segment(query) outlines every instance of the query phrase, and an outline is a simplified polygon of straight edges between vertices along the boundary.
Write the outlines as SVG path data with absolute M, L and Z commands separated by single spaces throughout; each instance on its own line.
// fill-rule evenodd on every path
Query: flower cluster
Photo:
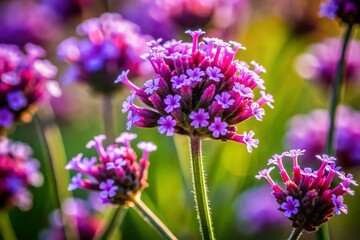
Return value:
M 88 202 L 81 199 L 70 198 L 65 200 L 63 206 L 63 210 L 69 225 L 76 227 L 77 231 L 78 239 L 83 240 L 95 239 L 98 235 L 104 225 L 103 220 L 95 215 L 94 211 L 91 207 Z M 40 235 L 40 240 L 66 240 L 65 230 L 63 222 L 59 221 L 61 212 L 60 210 L 56 210 L 51 213 L 49 220 L 50 228 L 43 231 Z
M 347 194 L 354 195 L 354 191 L 350 189 L 351 185 L 358 185 L 353 179 L 351 174 L 345 175 L 335 163 L 336 158 L 325 155 L 315 156 L 321 161 L 321 165 L 315 172 L 310 168 L 300 168 L 297 158 L 305 152 L 299 149 L 285 152 L 280 155 L 276 154 L 267 163 L 275 165 L 279 168 L 280 173 L 285 189 L 281 188 L 279 184 L 273 181 L 269 174 L 276 167 L 272 167 L 260 171 L 256 178 L 260 179 L 264 178 L 269 182 L 272 187 L 272 193 L 276 199 L 279 205 L 279 210 L 283 212 L 286 217 L 291 220 L 294 228 L 300 228 L 309 231 L 315 231 L 331 217 L 335 214 L 347 213 L 347 207 L 343 202 L 343 195 Z M 293 164 L 292 179 L 288 174 L 282 162 L 284 157 L 291 157 Z M 336 175 L 340 178 L 341 182 L 337 186 L 331 187 L 333 180 Z
M 121 70 L 130 69 L 134 77 L 146 74 L 149 68 L 144 60 L 140 58 L 140 55 L 148 50 L 146 43 L 149 39 L 140 34 L 138 26 L 131 22 L 123 19 L 121 15 L 113 13 L 104 13 L 98 18 L 92 18 L 85 21 L 78 26 L 77 30 L 78 34 L 86 37 L 82 39 L 72 37 L 65 40 L 58 46 L 58 57 L 68 63 L 69 65 L 63 77 L 64 81 L 71 82 L 76 80 L 87 83 L 97 92 L 106 93 L 112 93 L 115 89 L 113 81 Z
M 112 144 L 104 148 L 103 141 L 107 138 L 103 135 L 97 136 L 92 140 L 87 143 L 86 148 L 95 148 L 99 156 L 99 164 L 96 157 L 86 158 L 80 153 L 69 162 L 66 167 L 67 170 L 74 170 L 78 172 L 71 180 L 68 190 L 74 190 L 78 188 L 99 191 L 99 196 L 104 203 L 125 204 L 138 194 L 149 185 L 146 183 L 149 164 L 149 156 L 150 152 L 155 151 L 157 147 L 153 143 L 147 142 L 141 142 L 137 144 L 138 148 L 142 150 L 143 154 L 139 162 L 136 161 L 137 155 L 131 147 L 130 142 L 138 136 L 135 134 L 124 132 L 116 140 L 117 143 L 121 143 L 123 145 Z M 88 178 L 83 178 L 84 174 Z
M 325 146 L 329 123 L 328 118 L 328 112 L 324 110 L 314 110 L 308 115 L 301 115 L 293 117 L 290 122 L 286 140 L 287 145 L 291 148 L 298 148 L 306 150 L 305 157 L 308 158 L 320 154 Z M 339 165 L 346 168 L 354 166 L 360 166 L 360 113 L 352 110 L 349 108 L 344 106 L 340 106 L 337 113 L 335 132 L 335 142 L 336 156 L 339 161 Z
M 28 145 L 18 142 L 13 142 L 7 138 L 1 137 L 0 140 L 0 209 L 10 208 L 11 207 L 16 206 L 23 210 L 28 210 L 31 206 L 32 202 L 31 197 L 31 193 L 26 189 L 30 186 L 40 186 L 44 180 L 39 170 L 39 162 L 31 157 L 32 151 Z
M 360 2 L 357 0 L 328 0 L 328 2 L 324 3 L 321 4 L 321 9 L 320 14 L 321 16 L 325 16 L 331 19 L 334 19 L 335 17 L 339 17 L 342 21 L 348 24 L 356 24 L 360 23 Z
M 246 144 L 249 152 L 257 145 L 258 141 L 251 138 L 255 134 L 251 131 L 242 135 L 237 134 L 235 125 L 251 117 L 261 121 L 265 112 L 260 106 L 267 103 L 271 108 L 273 100 L 271 95 L 264 92 L 264 82 L 258 74 L 265 71 L 264 67 L 254 62 L 250 62 L 254 67 L 252 71 L 246 63 L 234 59 L 238 50 L 244 49 L 239 43 L 233 42 L 228 43 L 216 38 L 205 38 L 199 44 L 199 37 L 205 32 L 199 30 L 186 32 L 194 38 L 192 43 L 183 42 L 174 40 L 166 42 L 162 45 L 157 41 L 151 42 L 151 53 L 144 55 L 150 62 L 155 72 L 154 78 L 145 82 L 144 87 L 140 88 L 134 85 L 127 77 L 128 71 L 121 74 L 115 82 L 121 82 L 129 87 L 133 92 L 123 104 L 123 112 L 128 112 L 127 123 L 128 130 L 133 125 L 140 127 L 153 127 L 157 126 L 160 133 L 170 136 L 175 133 L 204 138 L 208 137 L 225 141 L 231 140 Z M 134 105 L 135 95 L 145 104 L 156 111 Z M 261 96 L 256 102 L 254 98 L 254 88 L 261 88 Z
M 15 121 L 29 121 L 31 118 L 31 114 L 35 109 L 40 100 L 49 94 L 55 95 L 56 96 L 60 94 L 60 90 L 57 84 L 53 79 L 57 72 L 57 68 L 51 64 L 48 60 L 40 59 L 45 55 L 45 51 L 41 48 L 32 44 L 28 44 L 25 46 L 26 54 L 23 54 L 17 46 L 13 45 L 0 44 L 0 129 L 2 131 L 11 128 Z
M 308 52 L 299 56 L 297 60 L 297 64 L 296 66 L 299 76 L 300 74 L 303 78 L 315 81 L 326 87 L 330 87 L 334 79 L 336 68 L 338 63 L 339 57 L 341 50 L 341 43 L 339 39 L 333 39 L 325 39 L 323 42 L 314 44 L 310 46 Z M 360 73 L 358 70 L 360 67 L 360 42 L 355 40 L 351 40 L 349 44 L 349 50 L 346 57 L 345 66 L 345 80 L 349 83 L 357 82 L 359 85 Z

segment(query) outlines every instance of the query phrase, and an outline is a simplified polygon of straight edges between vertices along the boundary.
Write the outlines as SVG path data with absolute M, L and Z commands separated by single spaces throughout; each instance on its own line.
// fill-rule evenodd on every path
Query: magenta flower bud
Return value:
M 141 58 L 140 55 L 147 51 L 146 41 L 151 40 L 140 33 L 139 27 L 135 24 L 122 18 L 121 15 L 114 13 L 103 13 L 100 17 L 96 18 L 87 19 L 77 27 L 77 31 L 80 36 L 85 36 L 81 38 L 72 37 L 65 40 L 58 46 L 58 57 L 69 64 L 63 79 L 69 82 L 78 81 L 89 84 L 94 91 L 107 94 L 114 93 L 117 89 L 112 81 L 121 71 L 129 69 L 132 77 L 136 77 L 143 76 L 147 73 L 149 68 Z M 122 82 L 126 85 L 128 83 Z
M 196 137 L 218 139 L 223 141 L 231 140 L 246 144 L 249 151 L 257 145 L 258 141 L 252 138 L 254 134 L 251 130 L 248 134 L 240 135 L 235 132 L 234 125 L 252 117 L 262 121 L 265 112 L 261 105 L 267 104 L 272 107 L 273 99 L 271 95 L 262 91 L 260 100 L 254 100 L 254 92 L 257 88 L 264 89 L 264 82 L 258 74 L 265 71 L 261 65 L 253 62 L 254 70 L 244 63 L 234 59 L 236 52 L 242 49 L 241 45 L 233 42 L 229 43 L 216 38 L 205 38 L 201 41 L 200 36 L 205 32 L 199 30 L 195 31 L 187 31 L 193 38 L 191 43 L 172 41 L 165 42 L 161 45 L 159 40 L 151 49 L 146 58 L 151 64 L 155 73 L 154 78 L 146 82 L 143 88 L 136 87 L 125 78 L 126 72 L 120 75 L 121 81 L 125 83 L 143 103 L 153 108 L 159 115 L 153 119 L 157 121 L 159 132 L 171 137 L 174 133 Z M 136 106 L 131 108 L 129 104 L 134 106 L 133 98 L 126 100 L 123 104 L 124 110 L 131 109 L 128 125 L 145 126 L 150 126 L 150 124 L 144 124 L 142 117 L 133 117 Z M 146 92 L 146 97 L 141 93 Z
M 19 142 L 14 142 L 7 138 L 1 137 L 0 140 L 0 202 L 0 209 L 4 210 L 15 206 L 20 208 L 22 210 L 29 210 L 32 204 L 32 196 L 28 189 L 31 186 L 38 186 L 42 185 L 43 177 L 39 170 L 39 162 L 31 157 L 32 149 L 26 144 Z
M 93 148 L 98 152 L 100 163 L 97 162 L 96 157 L 88 158 L 83 158 L 82 154 L 79 154 L 70 161 L 66 167 L 67 170 L 74 170 L 78 172 L 71 180 L 68 190 L 74 190 L 80 188 L 91 190 L 99 192 L 99 196 L 103 203 L 121 204 L 124 205 L 132 198 L 139 194 L 142 190 L 148 186 L 147 179 L 147 173 L 149 165 L 149 153 L 156 150 L 156 146 L 149 142 L 140 142 L 137 147 L 143 151 L 143 155 L 138 163 L 136 154 L 129 143 L 136 138 L 136 134 L 128 133 L 122 133 L 116 140 L 117 143 L 121 143 L 123 145 L 113 144 L 105 148 L 103 145 L 104 135 L 97 136 L 87 144 L 87 148 Z
M 61 93 L 60 89 L 54 79 L 58 69 L 47 60 L 42 59 L 46 52 L 41 47 L 31 44 L 27 44 L 25 47 L 26 53 L 21 52 L 17 46 L 13 45 L 0 44 L 0 60 L 1 64 L 0 69 L 0 96 L 2 100 L 0 106 L 0 132 L 3 132 L 12 127 L 17 122 L 29 122 L 32 118 L 31 114 L 33 113 L 40 102 L 51 95 L 55 96 L 59 96 Z
M 360 2 L 356 0 L 328 0 L 328 2 L 324 3 L 321 4 L 321 8 L 320 13 L 321 16 L 325 17 L 325 16 L 331 19 L 333 19 L 336 17 L 340 18 L 342 21 L 348 24 L 359 24 L 360 22 Z
M 273 159 L 269 159 L 269 164 L 274 164 L 279 168 L 283 183 L 287 187 L 283 190 L 270 176 L 270 172 L 274 167 L 260 171 L 256 177 L 257 179 L 264 178 L 269 182 L 272 187 L 274 196 L 279 205 L 279 210 L 284 212 L 284 216 L 291 220 L 293 228 L 300 228 L 310 232 L 315 231 L 334 214 L 347 213 L 347 207 L 343 202 L 343 195 L 348 194 L 353 195 L 354 191 L 349 187 L 352 185 L 358 185 L 353 179 L 351 174 L 346 175 L 342 172 L 338 170 L 341 169 L 334 164 L 335 158 L 325 155 L 316 157 L 321 161 L 321 165 L 318 170 L 314 171 L 310 168 L 301 169 L 298 163 L 298 157 L 304 153 L 304 150 L 290 150 L 289 152 L 285 152 L 280 155 L 274 155 Z M 293 171 L 292 177 L 289 176 L 282 163 L 284 157 L 290 157 L 293 161 Z M 336 184 L 332 179 L 337 175 L 340 180 L 340 184 Z M 332 183 L 335 187 L 330 187 Z M 301 174 L 300 178 L 297 174 Z

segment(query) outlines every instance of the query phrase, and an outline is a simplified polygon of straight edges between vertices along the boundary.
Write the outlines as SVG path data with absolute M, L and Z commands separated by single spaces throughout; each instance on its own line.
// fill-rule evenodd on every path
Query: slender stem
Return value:
M 299 239 L 302 233 L 303 233 L 303 229 L 301 228 L 294 228 L 291 234 L 288 239 L 289 240 L 295 240 Z
M 190 137 L 191 159 L 191 164 L 193 183 L 194 192 L 196 204 L 197 213 L 200 225 L 200 229 L 202 234 L 203 239 L 209 240 L 210 239 L 214 239 L 214 235 L 213 231 L 211 218 L 210 214 L 209 203 L 207 196 L 207 192 L 206 181 L 203 166 L 201 148 L 201 139 L 197 137 Z
M 171 240 L 173 239 L 177 239 L 159 218 L 139 199 L 141 198 L 137 198 L 133 197 L 132 201 L 134 204 L 134 208 L 144 219 L 147 222 L 161 235 L 163 239 L 167 239 Z
M 111 95 L 104 95 L 103 98 L 103 118 L 105 133 L 107 137 L 109 143 L 113 143 L 115 139 L 115 131 L 114 110 L 112 102 L 112 98 Z
M 348 25 L 343 37 L 341 56 L 338 62 L 335 74 L 335 78 L 333 82 L 332 93 L 330 101 L 329 111 L 329 115 L 330 123 L 326 142 L 325 151 L 328 154 L 334 154 L 335 151 L 333 143 L 334 139 L 335 130 L 336 112 L 339 101 L 339 95 L 342 82 L 344 75 L 344 69 L 346 52 L 347 48 L 350 38 L 353 26 L 352 25 Z M 326 240 L 330 239 L 328 226 L 325 222 L 322 226 L 318 232 L 317 230 L 316 236 L 318 240 Z
M 108 223 L 104 228 L 103 230 L 96 239 L 102 240 L 111 239 L 111 237 L 113 234 L 116 228 L 120 226 L 122 222 L 126 212 L 126 210 L 122 205 L 112 211 L 112 215 L 111 218 L 108 222 Z
M 339 95 L 341 84 L 344 76 L 344 71 L 345 59 L 347 47 L 350 39 L 352 29 L 352 25 L 348 25 L 343 38 L 341 55 L 337 65 L 335 76 L 335 78 L 333 82 L 332 94 L 330 102 L 329 111 L 330 124 L 327 139 L 325 152 L 329 154 L 332 154 L 334 150 L 333 147 L 333 140 L 335 127 L 336 113 L 337 107 L 339 100 Z
M 0 231 L 3 237 L 3 239 L 8 240 L 15 240 L 17 239 L 14 231 L 10 220 L 9 217 L 8 212 L 7 212 L 3 210 L 1 211 L 0 212 Z

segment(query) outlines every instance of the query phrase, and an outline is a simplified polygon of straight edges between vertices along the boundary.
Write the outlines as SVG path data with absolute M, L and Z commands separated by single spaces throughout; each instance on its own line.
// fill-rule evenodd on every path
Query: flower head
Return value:
M 43 178 L 39 170 L 39 162 L 31 157 L 32 151 L 28 145 L 18 142 L 14 142 L 1 136 L 0 141 L 0 209 L 10 208 L 11 207 L 16 206 L 23 210 L 26 210 L 30 208 L 32 203 L 31 198 L 31 193 L 26 189 L 30 186 L 38 186 L 42 184 Z
M 307 115 L 300 115 L 293 117 L 290 121 L 289 127 L 286 138 L 287 147 L 306 149 L 305 156 L 307 159 L 311 156 L 321 154 L 322 150 L 325 146 L 329 123 L 327 110 L 315 110 Z M 360 113 L 353 110 L 345 106 L 340 106 L 337 112 L 335 134 L 336 156 L 339 161 L 339 165 L 345 168 L 347 168 L 360 165 L 360 136 L 359 132 L 360 126 Z M 306 162 L 313 166 L 310 162 Z
M 160 45 L 159 43 L 152 47 L 150 53 L 143 55 L 150 62 L 155 72 L 154 80 L 146 83 L 142 89 L 134 85 L 127 77 L 127 72 L 123 72 L 116 80 L 128 86 L 141 102 L 152 109 L 137 107 L 132 100 L 123 104 L 129 112 L 128 119 L 128 126 L 133 125 L 140 127 L 152 127 L 157 126 L 160 133 L 170 136 L 175 133 L 206 138 L 235 141 L 256 147 L 257 141 L 247 141 L 246 136 L 252 137 L 254 133 L 241 135 L 237 134 L 235 125 L 251 117 L 261 120 L 265 112 L 260 106 L 266 104 L 272 105 L 273 99 L 271 95 L 262 92 L 259 100 L 254 99 L 254 92 L 256 88 L 265 89 L 264 82 L 258 74 L 265 71 L 261 65 L 254 63 L 253 71 L 245 62 L 234 59 L 237 51 L 244 48 L 239 44 L 234 42 L 227 42 L 214 38 L 204 38 L 202 42 L 198 39 L 204 32 L 200 30 L 186 32 L 193 37 L 192 43 L 176 41 L 169 41 Z M 134 114 L 138 114 L 138 122 L 133 121 Z
M 72 37 L 65 40 L 58 46 L 58 54 L 59 58 L 69 64 L 63 78 L 67 81 L 79 81 L 87 83 L 97 92 L 106 93 L 112 93 L 117 89 L 112 80 L 123 70 L 129 69 L 134 77 L 144 75 L 147 71 L 148 67 L 145 65 L 145 61 L 140 58 L 140 55 L 148 49 L 146 43 L 149 39 L 140 33 L 139 27 L 133 23 L 122 18 L 121 15 L 114 13 L 104 13 L 99 17 L 86 20 L 78 26 L 77 31 L 79 35 L 84 36 L 82 39 Z M 147 82 L 149 91 L 156 88 L 156 79 L 152 82 Z
M 341 50 L 341 43 L 339 39 L 331 39 L 326 39 L 319 43 L 314 44 L 309 47 L 308 51 L 297 58 L 296 67 L 298 74 L 304 78 L 315 82 L 326 88 L 330 88 L 334 79 L 336 68 Z M 347 54 L 344 68 L 345 80 L 349 83 L 354 83 L 359 84 L 360 74 L 358 70 L 360 66 L 360 42 L 356 40 L 351 40 L 349 43 L 349 50 Z
M 78 172 L 72 179 L 68 189 L 73 190 L 80 188 L 91 190 L 98 191 L 100 199 L 105 203 L 120 204 L 126 204 L 130 199 L 138 194 L 149 185 L 147 183 L 147 173 L 149 165 L 149 161 L 148 157 L 151 152 L 156 150 L 156 146 L 149 142 L 140 142 L 137 147 L 142 150 L 143 154 L 140 160 L 136 161 L 137 157 L 130 145 L 131 141 L 136 138 L 136 134 L 128 133 L 122 133 L 115 141 L 121 145 L 115 144 L 109 145 L 108 147 L 102 146 L 105 139 L 104 135 L 97 136 L 87 144 L 87 148 L 94 148 L 98 154 L 98 158 L 84 158 L 81 153 L 76 156 L 70 161 L 66 167 L 67 170 L 74 170 Z M 97 161 L 99 158 L 99 164 Z
M 270 176 L 270 170 L 262 170 L 256 177 L 259 179 L 263 177 L 269 182 L 273 189 L 272 193 L 279 205 L 279 210 L 283 212 L 286 217 L 291 220 L 294 228 L 301 228 L 307 231 L 315 231 L 333 215 L 333 213 L 340 214 L 341 211 L 347 214 L 347 207 L 343 202 L 343 196 L 347 193 L 352 195 L 355 193 L 349 188 L 353 185 L 357 186 L 357 184 L 352 178 L 352 174 L 344 175 L 335 164 L 335 158 L 324 155 L 316 157 L 322 162 L 320 166 L 315 172 L 310 168 L 301 169 L 298 163 L 298 157 L 303 154 L 303 150 L 292 150 L 279 155 L 274 155 L 273 159 L 269 160 L 269 164 L 275 164 L 279 169 L 281 177 L 283 182 L 284 188 L 272 180 Z M 282 162 L 285 157 L 290 157 L 293 162 L 293 166 L 292 177 L 289 176 Z M 340 184 L 333 183 L 333 179 L 337 174 L 341 180 Z
M 326 2 L 321 4 L 320 16 L 327 17 L 333 19 L 336 17 L 340 18 L 342 21 L 348 24 L 356 24 L 360 23 L 360 2 L 357 0 L 329 0 Z
M 2 100 L 0 104 L 0 131 L 3 131 L 13 126 L 15 122 L 21 121 L 23 122 L 30 121 L 31 117 L 31 113 L 35 110 L 38 103 L 46 97 L 50 95 L 58 96 L 60 94 L 60 90 L 54 80 L 57 70 L 49 61 L 41 58 L 45 55 L 45 51 L 41 47 L 31 44 L 27 44 L 25 47 L 26 53 L 24 53 L 15 45 L 0 44 L 0 96 Z

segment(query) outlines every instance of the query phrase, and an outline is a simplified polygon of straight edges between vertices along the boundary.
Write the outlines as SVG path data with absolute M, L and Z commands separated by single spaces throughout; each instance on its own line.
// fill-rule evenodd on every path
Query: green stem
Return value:
M 170 240 L 177 239 L 159 218 L 139 199 L 141 198 L 134 198 L 130 200 L 134 203 L 134 208 L 144 219 L 147 222 L 161 235 L 163 239 L 168 239 Z
M 96 239 L 101 240 L 111 239 L 111 237 L 113 234 L 116 228 L 120 226 L 124 218 L 126 211 L 126 210 L 122 205 L 112 211 L 112 216 L 108 223 L 104 228 L 103 230 Z
M 330 124 L 327 139 L 325 151 L 328 154 L 332 154 L 334 149 L 333 148 L 333 141 L 335 126 L 336 115 L 336 111 L 339 100 L 339 95 L 341 84 L 343 79 L 344 71 L 345 59 L 347 47 L 350 39 L 352 29 L 352 25 L 348 25 L 343 38 L 342 49 L 341 56 L 338 62 L 335 75 L 335 78 L 333 82 L 332 94 L 330 102 L 329 111 Z
M 289 240 L 295 240 L 299 239 L 302 233 L 303 233 L 303 229 L 301 228 L 294 228 L 291 234 L 288 239 Z
M 77 227 L 67 221 L 67 217 L 64 213 L 62 205 L 65 199 L 71 197 L 71 194 L 67 191 L 68 181 L 70 178 L 69 172 L 63 169 L 67 162 L 67 160 L 60 130 L 56 123 L 54 121 L 54 115 L 50 106 L 47 106 L 46 113 L 41 114 L 40 111 L 35 117 L 35 122 L 37 126 L 37 130 L 41 147 L 45 160 L 48 170 L 50 178 L 50 185 L 54 191 L 55 197 L 56 207 L 60 210 L 61 214 L 61 220 L 64 224 L 65 228 L 66 239 L 78 239 L 77 232 L 75 231 Z
M 115 131 L 114 110 L 112 102 L 112 98 L 111 95 L 104 95 L 103 98 L 103 120 L 105 132 L 106 135 L 108 140 L 108 143 L 113 143 L 115 139 Z
M 7 212 L 3 210 L 1 211 L 0 212 L 0 231 L 3 237 L 3 239 L 8 240 L 15 240 L 17 239 L 14 231 L 10 220 L 9 217 L 8 212 Z
M 194 192 L 196 204 L 197 213 L 200 225 L 200 229 L 204 240 L 214 239 L 214 235 L 213 231 L 211 218 L 210 214 L 209 203 L 207 196 L 207 192 L 206 181 L 203 166 L 201 148 L 201 139 L 197 137 L 190 137 L 191 159 L 191 164 L 193 183 Z
M 344 75 L 344 69 L 346 52 L 348 44 L 349 43 L 353 25 L 348 25 L 343 38 L 341 55 L 339 60 L 337 66 L 335 74 L 335 78 L 333 82 L 332 95 L 330 101 L 329 111 L 329 115 L 330 123 L 326 142 L 325 151 L 326 153 L 331 155 L 334 154 L 334 142 L 333 144 L 335 131 L 336 112 L 339 101 L 339 95 L 342 82 Z M 318 240 L 326 240 L 330 239 L 328 227 L 326 223 L 322 225 L 319 231 L 317 231 L 316 236 Z

